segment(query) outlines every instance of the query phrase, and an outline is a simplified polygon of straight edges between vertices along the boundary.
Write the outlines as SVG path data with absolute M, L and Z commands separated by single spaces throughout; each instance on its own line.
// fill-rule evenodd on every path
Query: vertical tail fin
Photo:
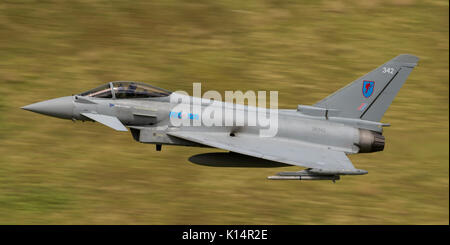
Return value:
M 417 65 L 419 58 L 413 55 L 406 54 L 402 54 L 385 63 L 369 73 L 361 77 L 322 100 L 313 106 L 329 109 L 335 109 L 340 111 L 339 116 L 353 118 L 360 118 L 364 120 L 376 121 L 380 121 L 389 106 L 414 67 Z

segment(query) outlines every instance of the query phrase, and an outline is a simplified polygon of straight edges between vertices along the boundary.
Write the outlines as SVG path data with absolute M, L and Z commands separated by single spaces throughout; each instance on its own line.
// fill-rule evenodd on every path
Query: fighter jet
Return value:
M 163 145 L 194 146 L 219 148 L 233 153 L 284 164 L 303 167 L 303 170 L 292 172 L 281 172 L 267 179 L 274 180 L 339 180 L 341 175 L 365 175 L 367 171 L 355 168 L 347 156 L 351 154 L 376 152 L 384 150 L 385 140 L 382 129 L 390 124 L 379 122 L 419 59 L 415 55 L 404 54 L 396 57 L 311 106 L 299 104 L 296 109 L 280 109 L 276 110 L 277 124 L 277 132 L 270 137 L 261 137 L 260 132 L 262 125 L 249 125 L 248 115 L 243 117 L 238 111 L 251 112 L 262 108 L 247 106 L 235 106 L 237 104 L 183 95 L 140 82 L 120 81 L 110 82 L 97 88 L 76 95 L 57 98 L 28 105 L 21 108 L 29 111 L 64 119 L 98 122 L 118 131 L 130 131 L 134 140 L 143 143 L 155 144 L 158 152 Z M 242 120 L 244 125 L 227 124 L 219 126 L 200 120 L 201 114 L 209 108 L 225 108 L 233 114 L 232 121 Z M 190 125 L 173 123 L 177 120 L 191 122 Z M 194 104 L 201 109 L 196 113 L 191 112 Z M 184 107 L 179 107 L 184 104 L 187 98 L 190 103 Z M 273 112 L 273 110 L 266 110 L 265 115 Z

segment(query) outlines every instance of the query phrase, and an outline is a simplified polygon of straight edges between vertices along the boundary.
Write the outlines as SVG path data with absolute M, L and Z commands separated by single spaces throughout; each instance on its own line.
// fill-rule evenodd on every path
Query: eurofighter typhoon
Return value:
M 414 55 L 404 54 L 396 57 L 311 106 L 298 104 L 297 109 L 274 109 L 257 106 L 243 105 L 204 98 L 200 98 L 177 92 L 172 92 L 143 83 L 123 81 L 111 82 L 81 94 L 48 100 L 24 106 L 22 109 L 50 116 L 66 119 L 98 122 L 118 131 L 131 131 L 132 136 L 137 142 L 155 144 L 158 152 L 163 145 L 195 146 L 219 148 L 230 152 L 233 157 L 237 155 L 259 160 L 303 167 L 306 169 L 295 172 L 281 172 L 274 176 L 268 176 L 272 180 L 339 180 L 341 175 L 363 175 L 369 172 L 354 167 L 347 155 L 383 151 L 386 138 L 382 135 L 383 127 L 390 125 L 379 122 L 419 59 Z M 270 123 L 262 123 L 256 119 L 262 116 Z M 274 130 L 270 130 L 272 121 L 275 125 Z

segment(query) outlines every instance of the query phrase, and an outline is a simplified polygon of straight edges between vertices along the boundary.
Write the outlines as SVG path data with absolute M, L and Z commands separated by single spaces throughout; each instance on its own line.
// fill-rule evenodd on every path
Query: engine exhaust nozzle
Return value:
M 383 151 L 385 144 L 385 137 L 381 134 L 376 132 L 363 129 L 359 129 L 359 141 L 356 145 L 360 148 L 359 153 L 367 153 L 372 152 Z

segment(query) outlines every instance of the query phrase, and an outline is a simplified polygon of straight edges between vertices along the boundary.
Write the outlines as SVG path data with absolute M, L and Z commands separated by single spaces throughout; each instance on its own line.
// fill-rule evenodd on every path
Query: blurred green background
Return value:
M 147 1 L 64 1 L 0 0 L 0 82 L 2 90 L 0 98 L 0 224 L 449 224 L 449 2 L 445 0 L 242 1 L 187 1 L 169 0 Z M 412 53 L 422 58 L 382 120 L 393 125 L 385 130 L 387 145 L 383 152 L 350 157 L 356 167 L 368 170 L 369 175 L 343 178 L 335 184 L 330 181 L 297 182 L 293 181 L 268 181 L 265 177 L 280 171 L 298 170 L 294 167 L 274 169 L 217 168 L 194 165 L 187 160 L 191 155 L 219 150 L 165 146 L 162 152 L 155 152 L 154 146 L 136 143 L 128 133 L 120 133 L 95 123 L 74 123 L 21 110 L 22 105 L 81 92 L 113 80 L 134 80 L 147 82 L 166 89 L 192 91 L 192 82 L 202 82 L 203 90 L 278 90 L 280 108 L 296 108 L 297 104 L 312 104 L 400 53 Z

